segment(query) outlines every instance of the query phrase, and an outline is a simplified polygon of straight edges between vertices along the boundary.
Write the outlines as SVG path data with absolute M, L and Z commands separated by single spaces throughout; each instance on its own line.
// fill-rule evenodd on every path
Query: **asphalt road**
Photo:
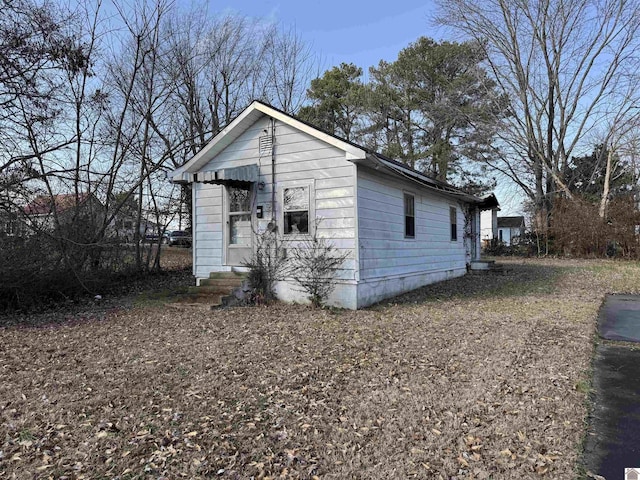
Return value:
M 587 471 L 610 480 L 624 479 L 625 468 L 640 468 L 640 296 L 620 295 L 609 295 L 606 299 L 599 312 L 598 329 L 602 340 L 597 344 L 593 367 L 592 411 L 590 416 L 587 437 L 585 443 L 584 462 Z

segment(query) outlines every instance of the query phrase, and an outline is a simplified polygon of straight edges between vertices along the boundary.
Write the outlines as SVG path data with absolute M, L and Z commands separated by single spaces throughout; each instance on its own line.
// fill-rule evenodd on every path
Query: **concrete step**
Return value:
M 470 268 L 472 271 L 481 270 L 489 270 L 494 264 L 495 266 L 495 261 L 493 260 L 474 260 L 470 262 Z
M 240 286 L 229 286 L 207 285 L 201 285 L 199 286 L 190 286 L 188 289 L 188 293 L 193 294 L 209 294 L 211 295 L 216 294 L 227 295 L 231 293 L 234 289 Z
M 486 275 L 495 274 L 499 275 L 507 273 L 504 267 L 502 264 L 497 264 L 494 260 L 484 260 L 480 261 L 472 261 L 470 265 L 470 269 L 469 273 L 476 275 Z
M 237 277 L 235 278 L 211 278 L 201 279 L 200 284 L 201 287 L 210 287 L 208 286 L 223 288 L 236 288 L 241 287 L 245 277 Z
M 242 272 L 238 272 L 232 271 L 230 272 L 211 272 L 209 276 L 210 279 L 244 279 L 246 278 L 246 274 Z

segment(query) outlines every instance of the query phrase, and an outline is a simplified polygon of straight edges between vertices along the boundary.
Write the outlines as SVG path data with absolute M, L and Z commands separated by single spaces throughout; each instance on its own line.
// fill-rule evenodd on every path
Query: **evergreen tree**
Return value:
M 565 174 L 567 185 L 571 193 L 580 195 L 590 202 L 599 202 L 602 196 L 604 187 L 607 157 L 610 150 L 604 145 L 598 144 L 590 154 L 578 157 L 572 157 L 568 165 Z M 610 185 L 610 195 L 614 197 L 631 191 L 634 185 L 634 178 L 631 166 L 622 161 L 619 155 L 614 154 L 612 160 L 612 167 Z
M 363 98 L 364 87 L 361 80 L 362 74 L 362 69 L 352 64 L 343 63 L 338 67 L 334 67 L 324 73 L 322 77 L 312 80 L 311 85 L 307 92 L 308 98 L 312 101 L 311 105 L 301 108 L 298 114 L 299 118 L 340 137 L 353 142 L 358 135 L 358 120 L 363 111 Z

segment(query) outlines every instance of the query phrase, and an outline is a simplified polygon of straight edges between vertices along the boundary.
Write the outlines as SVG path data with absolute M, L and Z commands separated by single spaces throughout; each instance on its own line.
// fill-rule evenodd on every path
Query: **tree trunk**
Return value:
M 607 208 L 608 204 L 608 200 L 610 189 L 610 181 L 614 151 L 613 145 L 608 150 L 607 157 L 607 161 L 604 181 L 603 190 L 599 211 L 599 217 L 603 219 L 605 218 Z

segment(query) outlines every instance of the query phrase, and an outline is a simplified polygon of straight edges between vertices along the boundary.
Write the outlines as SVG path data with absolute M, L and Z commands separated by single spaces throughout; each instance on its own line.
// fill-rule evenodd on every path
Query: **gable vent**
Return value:
M 273 146 L 273 140 L 271 135 L 267 134 L 259 137 L 259 154 L 261 157 L 264 156 L 271 155 Z

